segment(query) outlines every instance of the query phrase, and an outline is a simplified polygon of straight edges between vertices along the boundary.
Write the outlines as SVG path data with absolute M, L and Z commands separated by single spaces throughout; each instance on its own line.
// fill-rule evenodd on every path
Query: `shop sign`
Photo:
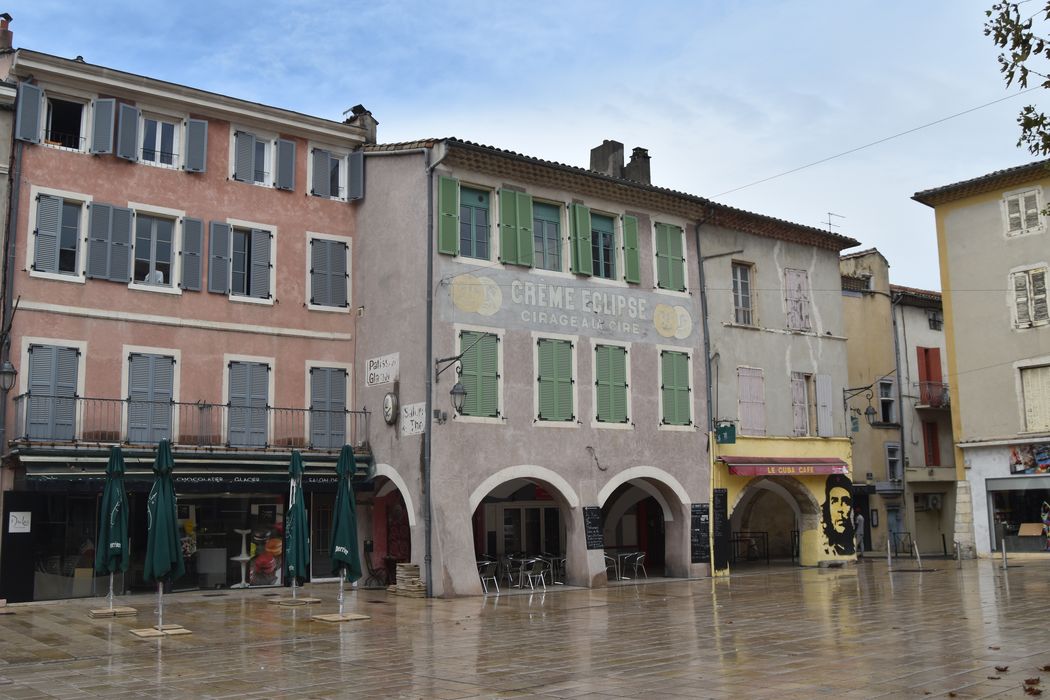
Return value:
M 401 430 L 401 435 L 406 436 L 422 434 L 424 430 L 426 410 L 426 406 L 425 402 L 402 405 L 401 410 L 400 424 Z
M 1010 474 L 1050 474 L 1050 443 L 1031 444 L 1019 445 L 1010 448 L 1009 458 Z
M 13 511 L 9 513 L 8 534 L 31 533 L 31 512 L 15 512 Z
M 716 426 L 716 444 L 736 444 L 736 428 L 734 423 L 724 423 Z
M 697 564 L 710 562 L 710 509 L 708 503 L 692 503 L 691 508 L 691 563 Z
M 391 383 L 397 379 L 399 375 L 399 353 L 393 353 L 379 357 L 368 359 L 366 363 L 365 385 L 370 387 Z

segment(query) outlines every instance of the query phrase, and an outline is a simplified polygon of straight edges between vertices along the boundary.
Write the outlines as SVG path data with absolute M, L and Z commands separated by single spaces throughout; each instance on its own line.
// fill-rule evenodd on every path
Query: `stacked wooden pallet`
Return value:
M 116 606 L 112 608 L 93 609 L 89 611 L 90 618 L 101 618 L 128 617 L 137 615 L 137 609 L 125 606 Z
M 426 594 L 426 589 L 425 585 L 420 578 L 419 566 L 415 564 L 405 563 L 398 563 L 396 567 L 396 583 L 388 587 L 388 592 L 407 597 L 424 598 Z

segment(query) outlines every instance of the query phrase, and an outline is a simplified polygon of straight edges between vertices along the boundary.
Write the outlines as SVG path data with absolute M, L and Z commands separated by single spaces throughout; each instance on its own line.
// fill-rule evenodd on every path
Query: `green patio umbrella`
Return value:
M 130 559 L 128 529 L 128 502 L 124 484 L 124 461 L 121 446 L 112 446 L 105 473 L 106 479 L 100 507 L 98 534 L 96 540 L 95 571 L 100 574 L 109 574 L 109 590 L 107 598 L 110 608 L 113 609 L 113 583 L 114 573 L 118 571 L 125 572 L 128 568 Z
M 339 599 L 341 614 L 343 604 L 343 580 L 350 582 L 358 580 L 362 576 L 357 538 L 356 505 L 351 479 L 355 469 L 355 461 L 352 449 L 349 445 L 343 445 L 336 466 L 338 481 L 332 524 L 331 538 L 329 551 L 332 562 L 332 573 L 340 576 Z
M 178 527 L 176 500 L 172 479 L 173 461 L 169 440 L 163 440 L 159 443 L 153 469 L 155 479 L 147 502 L 148 530 L 144 579 L 157 581 L 158 599 L 158 628 L 163 626 L 163 579 L 172 579 L 182 576 L 185 572 Z
M 309 570 L 310 552 L 308 522 L 302 489 L 303 464 L 300 452 L 293 449 L 289 467 L 289 498 L 285 526 L 284 563 L 285 573 L 291 582 L 293 600 L 296 596 L 298 578 L 307 576 Z

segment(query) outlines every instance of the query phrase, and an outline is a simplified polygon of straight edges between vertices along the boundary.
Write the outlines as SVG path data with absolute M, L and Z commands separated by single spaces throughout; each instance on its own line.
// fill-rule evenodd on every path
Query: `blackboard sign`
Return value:
M 601 510 L 599 507 L 584 507 L 583 511 L 587 550 L 597 550 L 604 549 L 604 543 Z
M 691 508 L 691 563 L 705 563 L 710 561 L 710 514 L 709 503 L 692 503 Z
M 713 550 L 714 567 L 716 571 L 728 568 L 729 560 L 730 536 L 730 525 L 728 515 L 728 489 L 718 488 L 713 490 L 711 517 L 711 533 L 713 541 Z

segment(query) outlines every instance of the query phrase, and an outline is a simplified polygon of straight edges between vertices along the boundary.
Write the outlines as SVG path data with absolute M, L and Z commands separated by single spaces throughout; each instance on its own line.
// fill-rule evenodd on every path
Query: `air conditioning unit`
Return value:
M 940 510 L 942 507 L 942 494 L 934 493 L 927 495 L 927 507 L 931 510 Z

